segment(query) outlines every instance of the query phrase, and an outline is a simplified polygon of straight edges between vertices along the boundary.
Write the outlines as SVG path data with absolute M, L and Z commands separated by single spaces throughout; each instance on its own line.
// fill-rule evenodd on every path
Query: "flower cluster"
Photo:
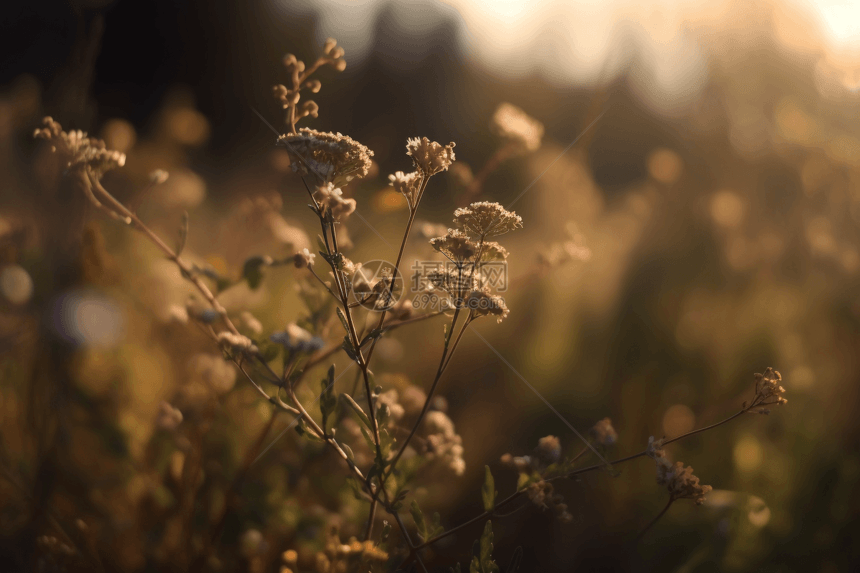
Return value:
M 217 334 L 217 341 L 225 348 L 240 353 L 256 354 L 259 350 L 252 340 L 246 336 L 240 334 L 236 334 L 225 331 Z
M 505 140 L 509 142 L 516 148 L 524 152 L 537 150 L 540 146 L 544 131 L 543 124 L 526 114 L 522 109 L 509 103 L 501 103 L 496 110 L 491 120 L 490 125 L 491 130 Z
M 781 386 L 782 378 L 780 373 L 769 366 L 764 373 L 755 373 L 755 379 L 756 383 L 755 388 L 755 397 L 751 404 L 744 403 L 744 408 L 747 412 L 754 413 L 767 414 L 771 411 L 766 406 L 787 404 L 787 400 L 781 396 L 786 390 Z
M 307 66 L 293 54 L 286 54 L 282 60 L 291 78 L 291 87 L 277 85 L 273 87 L 273 95 L 287 112 L 287 120 L 291 129 L 291 133 L 295 133 L 296 122 L 305 117 L 318 117 L 319 106 L 314 102 L 310 100 L 298 107 L 302 90 L 318 93 L 321 88 L 321 81 L 308 79 L 321 66 L 328 65 L 340 72 L 346 68 L 346 62 L 343 58 L 344 54 L 343 48 L 337 46 L 336 40 L 330 38 L 325 41 L 322 54 L 312 66 Z
M 288 151 L 291 161 L 291 168 L 294 172 L 304 175 L 313 174 L 317 176 L 322 184 L 344 185 L 355 178 L 363 178 L 369 173 L 372 163 L 373 151 L 349 137 L 340 133 L 322 132 L 307 128 L 302 128 L 296 133 L 280 136 L 277 143 Z
M 406 199 L 410 211 L 414 211 L 417 206 L 418 202 L 421 185 L 424 179 L 417 171 L 406 174 L 402 171 L 397 171 L 395 174 L 389 175 L 390 185 Z
M 330 215 L 333 220 L 337 220 L 344 219 L 354 212 L 356 207 L 356 201 L 353 199 L 347 199 L 343 197 L 342 189 L 334 187 L 334 183 L 328 183 L 319 187 L 313 194 L 313 198 L 319 206 L 321 216 L 325 217 Z
M 425 418 L 426 438 L 428 450 L 426 456 L 428 460 L 441 459 L 458 477 L 465 472 L 465 462 L 463 458 L 464 450 L 461 437 L 456 433 L 453 422 L 443 411 L 430 411 Z
M 282 345 L 291 352 L 312 353 L 323 347 L 325 343 L 322 339 L 313 335 L 309 332 L 294 323 L 290 323 L 285 330 L 273 333 L 270 337 L 270 341 Z
M 454 222 L 472 236 L 483 238 L 501 235 L 516 229 L 522 228 L 522 219 L 514 212 L 509 212 L 498 203 L 490 202 L 476 202 L 464 208 L 457 209 L 454 214 Z
M 43 122 L 43 127 L 36 129 L 34 133 L 34 137 L 47 140 L 52 144 L 52 151 L 62 153 L 67 159 L 66 165 L 67 169 L 85 168 L 99 177 L 106 171 L 123 166 L 126 160 L 126 155 L 120 152 L 106 149 L 104 141 L 86 136 L 86 132 L 75 130 L 68 132 L 63 131 L 61 125 L 50 117 L 44 117 Z
M 426 178 L 442 171 L 446 171 L 455 160 L 455 155 L 453 150 L 455 146 L 454 141 L 444 146 L 436 142 L 432 142 L 426 137 L 420 138 L 411 138 L 407 139 L 407 155 L 411 156 L 415 166 Z
M 657 484 L 666 487 L 673 500 L 684 499 L 693 499 L 698 506 L 705 502 L 705 495 L 714 489 L 708 485 L 701 485 L 698 477 L 694 475 L 692 467 L 686 466 L 681 462 L 671 463 L 668 459 L 666 453 L 662 448 L 663 440 L 656 440 L 651 435 L 646 448 L 646 454 L 656 462 Z
M 373 561 L 380 564 L 387 561 L 389 557 L 388 553 L 379 547 L 372 540 L 360 541 L 354 537 L 350 538 L 346 544 L 341 542 L 338 529 L 335 527 L 330 530 L 324 550 L 317 553 L 315 557 L 314 570 L 318 573 L 343 573 L 354 570 L 361 562 L 367 571 Z M 291 559 L 294 555 L 288 555 Z
M 528 486 L 526 490 L 528 496 L 531 501 L 543 509 L 552 508 L 561 523 L 569 523 L 573 520 L 573 516 L 569 513 L 567 504 L 564 503 L 564 497 L 560 494 L 554 493 L 554 489 L 552 483 L 542 480 Z
M 613 426 L 610 418 L 607 417 L 599 421 L 591 428 L 589 433 L 597 444 L 607 447 L 614 445 L 618 439 L 618 435 Z
M 448 307 L 469 309 L 471 319 L 492 314 L 500 322 L 510 313 L 504 300 L 500 297 L 491 293 L 482 269 L 488 262 L 504 262 L 508 256 L 507 250 L 497 242 L 485 240 L 490 236 L 500 235 L 523 226 L 521 218 L 497 203 L 481 202 L 456 210 L 454 219 L 457 229 L 448 229 L 447 234 L 430 239 L 430 245 L 455 265 L 428 272 L 425 277 L 431 286 L 448 294 L 452 299 Z

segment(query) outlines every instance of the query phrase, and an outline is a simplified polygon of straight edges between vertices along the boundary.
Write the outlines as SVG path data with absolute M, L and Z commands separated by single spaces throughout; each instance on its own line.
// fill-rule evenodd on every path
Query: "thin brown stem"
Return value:
M 409 434 L 390 463 L 389 468 L 382 481 L 384 483 L 385 479 L 394 472 L 397 463 L 405 451 L 409 443 L 416 433 L 420 426 L 430 406 L 434 393 L 444 371 L 446 366 L 446 358 L 448 354 L 453 355 L 460 340 L 459 335 L 449 352 L 449 345 L 460 310 L 458 307 L 455 311 L 440 362 L 438 369 L 430 388 L 427 397 L 420 413 Z M 467 318 L 463 328 L 468 325 L 469 319 Z
M 641 539 L 666 513 L 674 502 L 675 498 L 671 495 L 668 502 L 661 512 L 654 517 L 640 532 L 635 538 L 635 542 L 638 543 Z

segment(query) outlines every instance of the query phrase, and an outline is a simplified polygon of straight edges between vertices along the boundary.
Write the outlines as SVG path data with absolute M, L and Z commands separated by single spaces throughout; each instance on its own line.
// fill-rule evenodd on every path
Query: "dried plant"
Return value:
M 366 505 L 361 536 L 342 543 L 338 528 L 330 528 L 315 556 L 301 555 L 291 547 L 275 547 L 284 572 L 315 570 L 320 573 L 404 569 L 414 561 L 426 572 L 423 554 L 432 545 L 474 523 L 487 521 L 469 567 L 471 573 L 500 571 L 492 556 L 494 540 L 490 519 L 522 497 L 566 523 L 573 518 L 555 483 L 646 456 L 656 461 L 657 481 L 670 494 L 666 507 L 640 536 L 677 500 L 689 499 L 701 505 L 710 491 L 683 462 L 670 463 L 664 446 L 721 425 L 745 413 L 767 413 L 769 407 L 786 403 L 780 373 L 770 368 L 756 376 L 755 397 L 736 414 L 721 422 L 668 439 L 650 439 L 644 451 L 612 460 L 605 457 L 619 439 L 609 417 L 595 423 L 578 454 L 567 457 L 558 437 L 542 437 L 532 455 L 501 458 L 519 476 L 515 492 L 500 500 L 488 465 L 482 491 L 483 513 L 459 525 L 446 527 L 438 514 L 426 518 L 419 505 L 423 469 L 435 467 L 456 476 L 465 472 L 463 443 L 436 392 L 466 331 L 474 321 L 491 316 L 501 323 L 511 312 L 489 278 L 492 264 L 505 263 L 510 253 L 494 239 L 523 227 L 523 218 L 496 202 L 474 202 L 453 211 L 453 227 L 429 239 L 430 247 L 445 257 L 443 266 L 422 274 L 415 300 L 402 299 L 402 261 L 423 196 L 432 178 L 455 165 L 454 142 L 444 145 L 419 136 L 405 142 L 415 171 L 389 175 L 391 186 L 407 200 L 408 215 L 396 261 L 372 277 L 365 266 L 346 257 L 341 234 L 358 206 L 343 187 L 370 174 L 372 151 L 348 136 L 296 127 L 301 119 L 318 116 L 318 106 L 310 100 L 300 104 L 302 91 L 319 92 L 322 83 L 311 77 L 322 65 L 344 70 L 344 50 L 328 39 L 320 57 L 310 66 L 290 55 L 283 58 L 291 83 L 274 87 L 274 96 L 286 111 L 287 132 L 275 144 L 288 152 L 292 171 L 301 179 L 320 230 L 316 253 L 306 247 L 280 260 L 265 256 L 248 257 L 241 277 L 253 288 L 264 278 L 264 269 L 291 264 L 300 273 L 299 291 L 308 315 L 265 337 L 260 321 L 244 309 L 227 309 L 218 298 L 222 277 L 182 258 L 189 227 L 186 217 L 177 247 L 172 247 L 102 185 L 104 172 L 123 166 L 126 157 L 79 131 L 66 132 L 49 117 L 34 135 L 48 141 L 62 158 L 65 170 L 95 207 L 147 237 L 197 290 L 209 308 L 192 304 L 173 313 L 207 333 L 228 363 L 211 354 L 195 355 L 191 374 L 220 396 L 234 388 L 236 371 L 274 409 L 296 416 L 296 431 L 311 443 L 320 444 L 343 461 L 343 487 Z M 420 384 L 396 383 L 370 368 L 380 341 L 402 326 L 431 319 L 445 320 L 439 363 L 431 379 Z M 544 127 L 514 106 L 504 104 L 493 117 L 494 130 L 507 142 L 504 155 L 531 152 L 540 146 Z M 303 380 L 341 351 L 359 368 L 353 390 L 342 390 L 332 363 L 319 386 L 318 407 L 304 398 Z M 226 508 L 211 521 L 207 537 L 186 560 L 199 567 L 218 560 L 218 543 L 226 518 Z M 242 554 L 254 570 L 263 566 L 268 544 L 258 530 L 248 530 L 242 539 Z M 158 427 L 172 433 L 184 423 L 183 412 L 166 401 L 159 406 Z M 263 443 L 255 441 L 228 494 L 227 507 Z M 59 556 L 73 550 L 52 537 L 43 543 Z M 569 258 L 587 259 L 580 243 L 570 242 Z M 418 313 L 419 301 L 433 299 L 437 309 Z M 580 465 L 578 460 L 592 453 L 598 458 L 594 465 Z M 409 507 L 414 526 L 404 522 L 404 507 Z M 167 174 L 154 174 L 154 184 L 165 182 Z M 433 352 L 432 338 L 421 352 Z M 425 224 L 431 235 L 440 228 Z

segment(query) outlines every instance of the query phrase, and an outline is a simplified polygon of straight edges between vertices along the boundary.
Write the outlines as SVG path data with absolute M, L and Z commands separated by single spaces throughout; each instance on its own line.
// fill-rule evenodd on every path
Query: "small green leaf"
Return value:
M 357 361 L 357 355 L 354 348 L 352 343 L 348 336 L 349 335 L 345 336 L 342 344 L 342 348 L 351 360 Z
M 475 541 L 473 548 L 473 557 L 470 566 L 470 573 L 499 573 L 499 566 L 492 560 L 493 544 L 493 535 L 491 521 L 487 521 L 484 531 L 480 539 Z
M 317 235 L 317 244 L 321 251 L 325 252 L 329 251 L 322 236 L 318 234 Z
M 485 466 L 485 479 L 482 488 L 482 492 L 483 506 L 485 511 L 492 511 L 495 507 L 495 500 L 497 492 L 496 492 L 494 484 L 494 479 L 489 466 Z
M 343 312 L 339 306 L 336 310 L 337 315 L 346 333 L 349 334 L 350 330 L 348 324 L 348 322 Z
M 418 534 L 424 542 L 428 539 L 427 534 L 427 525 L 423 514 L 416 500 L 413 500 L 410 507 L 410 511 L 418 533 Z
M 335 412 L 338 403 L 337 398 L 334 393 L 335 366 L 333 363 L 328 371 L 327 376 L 321 382 L 322 392 L 320 396 L 320 406 L 322 417 L 322 425 L 323 431 L 328 432 L 328 421 Z

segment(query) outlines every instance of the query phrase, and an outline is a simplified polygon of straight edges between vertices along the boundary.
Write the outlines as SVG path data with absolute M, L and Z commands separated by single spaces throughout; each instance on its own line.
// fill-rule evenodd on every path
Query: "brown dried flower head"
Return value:
M 782 378 L 780 373 L 769 366 L 764 373 L 755 373 L 755 379 L 756 383 L 755 390 L 755 397 L 747 411 L 754 413 L 768 414 L 770 410 L 766 407 L 773 405 L 783 405 L 788 401 L 780 395 L 785 394 L 785 389 L 781 386 Z
M 398 171 L 394 174 L 389 176 L 390 184 L 395 190 L 406 198 L 410 211 L 414 210 L 417 206 L 418 194 L 422 179 L 418 172 L 413 172 L 406 174 L 402 171 Z
M 351 138 L 340 133 L 321 132 L 302 127 L 297 134 L 282 135 L 278 140 L 278 144 L 286 148 L 290 155 L 292 170 L 304 176 L 310 173 L 317 175 L 323 182 L 341 186 L 356 178 L 363 178 L 369 173 L 372 162 L 373 151 Z
M 447 170 L 451 164 L 455 161 L 455 155 L 453 149 L 456 143 L 452 142 L 445 146 L 436 142 L 432 142 L 426 137 L 420 138 L 411 138 L 407 139 L 407 155 L 411 156 L 416 167 L 426 178 L 439 172 Z
M 431 239 L 430 243 L 433 248 L 444 255 L 450 260 L 454 262 L 464 262 L 472 259 L 475 255 L 478 247 L 466 234 L 459 230 L 452 229 L 448 229 L 447 235 Z
M 336 220 L 347 217 L 356 209 L 356 201 L 353 199 L 345 199 L 341 189 L 335 187 L 333 183 L 328 183 L 317 188 L 313 195 L 314 199 L 320 207 L 321 213 L 324 215 L 330 213 L 332 218 Z
M 490 294 L 484 289 L 474 290 L 470 293 L 465 302 L 466 306 L 470 310 L 473 317 L 488 316 L 488 315 L 497 317 L 497 323 L 501 323 L 508 315 L 509 311 L 503 298 L 499 296 Z
M 464 208 L 458 208 L 454 214 L 454 222 L 471 235 L 483 238 L 501 235 L 516 229 L 522 228 L 522 218 L 514 212 L 510 212 L 496 202 L 476 202 Z
M 712 486 L 700 484 L 699 478 L 693 474 L 693 468 L 685 465 L 681 462 L 677 462 L 673 465 L 657 462 L 657 481 L 659 485 L 666 486 L 670 494 L 673 499 L 693 499 L 697 505 L 703 504 L 705 500 L 705 495 L 712 491 Z M 662 461 L 666 458 L 660 458 Z
M 66 166 L 68 169 L 85 168 L 98 177 L 108 170 L 124 166 L 126 159 L 126 155 L 120 152 L 106 149 L 104 141 L 86 136 L 86 132 L 75 130 L 68 132 L 63 131 L 61 125 L 50 117 L 44 117 L 43 122 L 43 127 L 36 129 L 34 133 L 34 137 L 47 140 L 52 144 L 52 151 L 57 152 L 65 156 L 67 160 Z
M 616 443 L 618 436 L 612 424 L 611 419 L 607 417 L 599 421 L 591 428 L 590 433 L 594 437 L 595 442 L 606 447 L 610 446 Z
M 490 125 L 491 130 L 504 139 L 512 143 L 522 151 L 534 151 L 539 149 L 544 132 L 543 124 L 531 117 L 518 107 L 508 103 L 501 103 L 496 110 L 491 120 Z

